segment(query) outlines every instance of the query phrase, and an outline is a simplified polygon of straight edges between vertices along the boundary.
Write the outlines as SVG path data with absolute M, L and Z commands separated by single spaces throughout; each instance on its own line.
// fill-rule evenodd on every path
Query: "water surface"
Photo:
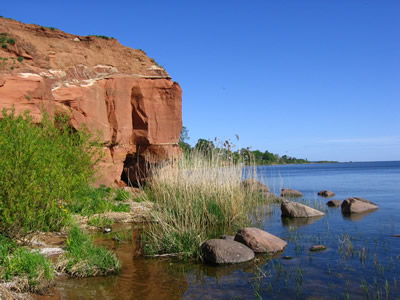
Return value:
M 345 299 L 400 299 L 400 239 L 393 236 L 400 233 L 400 162 L 367 162 L 362 163 L 313 164 L 301 165 L 265 166 L 257 167 L 259 179 L 267 183 L 277 195 L 281 188 L 292 188 L 302 191 L 304 198 L 297 200 L 326 212 L 326 216 L 322 218 L 286 221 L 281 219 L 279 204 L 264 208 L 264 215 L 257 219 L 259 227 L 288 241 L 288 246 L 282 255 L 271 258 L 264 255 L 258 255 L 255 261 L 243 264 L 217 267 L 165 258 L 151 259 L 138 255 L 138 243 L 118 243 L 108 239 L 100 239 L 99 242 L 114 250 L 122 261 L 122 270 L 119 275 L 101 278 L 71 279 L 58 279 L 52 295 L 41 299 L 296 299 Z M 365 198 L 379 205 L 379 210 L 369 213 L 344 217 L 338 208 L 328 208 L 325 204 L 328 199 L 317 196 L 319 190 L 332 190 L 337 194 L 333 199 L 343 199 L 355 196 Z M 309 247 L 317 244 L 325 244 L 329 249 L 321 252 L 310 252 Z M 139 229 L 133 228 L 134 237 L 138 235 Z

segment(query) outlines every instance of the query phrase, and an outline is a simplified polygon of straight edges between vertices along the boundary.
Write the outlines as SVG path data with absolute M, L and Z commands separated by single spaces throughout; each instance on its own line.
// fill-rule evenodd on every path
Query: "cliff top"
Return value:
M 82 36 L 66 33 L 55 28 L 42 26 L 33 24 L 25 24 L 18 21 L 1 17 L 0 20 L 0 59 L 0 73 L 39 73 L 44 70 L 61 70 L 66 71 L 75 67 L 83 64 L 91 70 L 102 69 L 107 69 L 106 73 L 112 73 L 137 75 L 147 77 L 160 77 L 169 78 L 169 74 L 152 59 L 148 57 L 144 51 L 134 49 L 121 45 L 116 39 L 103 36 Z M 23 64 L 14 63 L 19 57 L 20 62 L 23 57 Z M 12 60 L 13 64 L 9 64 Z

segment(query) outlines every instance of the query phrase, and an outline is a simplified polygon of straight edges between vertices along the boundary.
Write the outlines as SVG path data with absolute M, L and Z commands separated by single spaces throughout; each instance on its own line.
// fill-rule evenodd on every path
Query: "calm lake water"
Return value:
M 324 211 L 327 216 L 317 219 L 309 219 L 287 222 L 281 219 L 279 205 L 261 208 L 262 214 L 255 219 L 259 227 L 286 240 L 289 244 L 284 253 L 276 257 L 269 258 L 264 255 L 257 256 L 256 260 L 245 264 L 225 266 L 208 266 L 196 263 L 187 263 L 171 259 L 151 259 L 137 256 L 138 247 L 135 243 L 119 244 L 109 240 L 100 242 L 115 251 L 123 263 L 122 272 L 117 276 L 100 278 L 74 279 L 66 279 L 58 280 L 52 296 L 39 298 L 44 299 L 308 299 L 400 299 L 400 238 L 394 235 L 400 235 L 400 162 L 367 162 L 359 163 L 317 164 L 273 166 L 258 166 L 258 175 L 260 180 L 266 182 L 277 195 L 282 187 L 296 189 L 303 193 L 303 198 L 297 200 Z M 329 208 L 325 205 L 328 199 L 317 196 L 319 190 L 330 190 L 336 193 L 335 199 L 343 200 L 355 196 L 365 198 L 379 205 L 379 210 L 366 214 L 359 214 L 348 217 L 341 216 L 340 208 Z M 329 249 L 319 252 L 310 252 L 309 247 L 317 244 L 325 244 Z M 135 237 L 141 228 L 132 228 Z

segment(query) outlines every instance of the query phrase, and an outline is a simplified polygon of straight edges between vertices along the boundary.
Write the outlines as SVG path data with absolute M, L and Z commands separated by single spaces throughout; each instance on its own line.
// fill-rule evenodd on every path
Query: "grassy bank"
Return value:
M 199 257 L 199 246 L 207 239 L 217 237 L 222 234 L 233 234 L 237 229 L 250 223 L 249 214 L 258 204 L 265 202 L 264 198 L 255 190 L 251 188 L 245 188 L 241 185 L 243 170 L 241 162 L 233 163 L 227 159 L 213 152 L 206 154 L 193 151 L 178 162 L 176 166 L 153 169 L 153 177 L 146 192 L 147 198 L 155 204 L 152 215 L 155 222 L 150 224 L 142 237 L 142 244 L 147 255 L 164 254 L 172 254 L 184 257 Z M 254 168 L 252 176 L 256 176 Z

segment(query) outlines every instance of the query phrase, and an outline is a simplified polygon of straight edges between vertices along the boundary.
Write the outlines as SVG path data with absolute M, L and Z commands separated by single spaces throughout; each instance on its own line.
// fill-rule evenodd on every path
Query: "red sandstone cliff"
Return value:
M 123 46 L 116 39 L 108 39 L 91 36 L 85 37 L 70 34 L 36 25 L 28 25 L 12 20 L 0 18 L 0 94 L 0 109 L 15 107 L 17 113 L 21 113 L 28 109 L 35 120 L 40 121 L 43 109 L 53 114 L 56 110 L 67 111 L 71 117 L 71 125 L 78 130 L 84 123 L 94 135 L 100 130 L 105 154 L 100 166 L 101 178 L 96 182 L 111 185 L 122 185 L 130 180 L 135 182 L 139 166 L 143 167 L 146 162 L 156 162 L 173 158 L 180 152 L 177 144 L 182 126 L 181 111 L 181 100 L 182 92 L 178 84 L 172 81 L 168 73 L 140 50 L 136 50 Z

